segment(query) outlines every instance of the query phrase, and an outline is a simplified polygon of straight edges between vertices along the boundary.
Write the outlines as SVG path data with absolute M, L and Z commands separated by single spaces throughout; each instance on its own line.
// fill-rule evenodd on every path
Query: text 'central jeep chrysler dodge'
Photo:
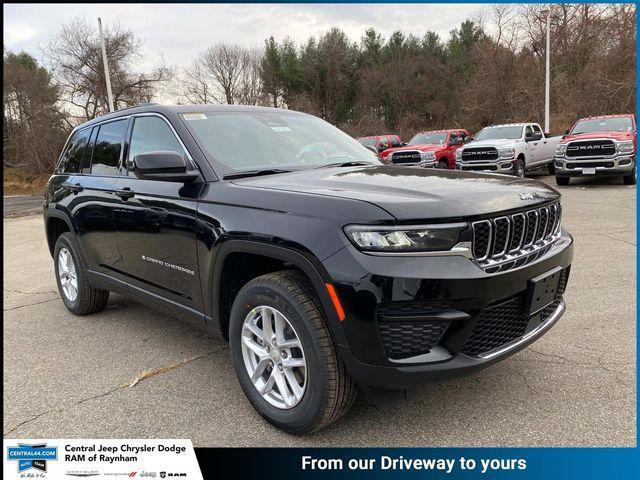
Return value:
M 74 128 L 45 193 L 44 218 L 59 291 L 68 310 L 81 316 L 104 308 L 113 290 L 220 333 L 229 339 L 232 362 L 246 396 L 259 413 L 271 423 L 290 432 L 310 432 L 331 424 L 349 409 L 359 388 L 369 396 L 474 372 L 512 354 L 539 338 L 557 322 L 566 307 L 563 299 L 573 254 L 573 239 L 561 226 L 560 194 L 545 184 L 511 177 L 381 164 L 365 147 L 322 120 L 296 112 L 258 107 L 145 105 L 106 115 Z

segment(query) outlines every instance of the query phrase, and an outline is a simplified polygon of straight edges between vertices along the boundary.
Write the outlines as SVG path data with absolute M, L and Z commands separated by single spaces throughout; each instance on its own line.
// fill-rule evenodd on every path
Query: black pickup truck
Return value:
M 384 165 L 355 140 L 318 118 L 297 112 L 259 107 L 145 105 L 108 114 L 74 128 L 45 193 L 44 218 L 48 243 L 62 300 L 73 314 L 84 315 L 104 309 L 112 290 L 221 333 L 229 340 L 234 368 L 244 392 L 257 411 L 273 424 L 289 432 L 309 432 L 329 425 L 348 411 L 359 389 L 372 398 L 428 381 L 440 381 L 479 370 L 518 351 L 548 331 L 566 310 L 563 298 L 573 254 L 573 238 L 561 228 L 560 194 L 543 183 L 503 176 Z

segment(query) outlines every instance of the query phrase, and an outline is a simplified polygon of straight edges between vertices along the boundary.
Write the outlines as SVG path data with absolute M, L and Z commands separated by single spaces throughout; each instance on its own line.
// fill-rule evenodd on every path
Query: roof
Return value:
M 489 128 L 508 127 L 524 127 L 522 126 L 537 124 L 534 122 L 523 122 L 519 123 L 498 124 L 489 125 L 483 128 Z
M 375 138 L 377 139 L 392 136 L 400 137 L 399 136 L 398 134 L 381 134 L 379 135 L 369 135 L 358 137 L 357 136 L 358 139 Z
M 635 115 L 631 113 L 627 113 L 625 114 L 616 114 L 602 115 L 586 117 L 579 119 L 582 120 L 602 119 L 609 118 L 619 118 L 630 117 L 634 117 Z
M 99 116 L 76 127 L 77 128 L 89 126 L 109 120 L 124 116 L 142 113 L 159 113 L 168 116 L 183 113 L 199 113 L 214 112 L 218 113 L 227 112 L 244 112 L 283 113 L 304 115 L 306 114 L 296 111 L 269 107 L 238 105 L 219 105 L 211 104 L 189 105 L 165 105 L 154 103 L 148 103 L 115 111 L 115 112 Z
M 452 132 L 467 131 L 463 128 L 458 128 L 454 129 L 447 129 L 435 130 L 421 131 L 416 133 L 416 135 L 420 134 L 433 133 L 448 133 Z

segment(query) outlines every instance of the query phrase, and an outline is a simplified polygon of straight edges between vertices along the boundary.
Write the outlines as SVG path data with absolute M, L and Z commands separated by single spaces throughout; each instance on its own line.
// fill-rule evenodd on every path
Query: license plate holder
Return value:
M 582 173 L 585 175 L 595 175 L 596 171 L 596 168 L 594 167 L 585 167 L 587 168 L 582 168 Z
M 530 317 L 540 311 L 553 302 L 556 298 L 557 291 L 562 271 L 561 266 L 530 279 L 525 304 L 525 311 Z

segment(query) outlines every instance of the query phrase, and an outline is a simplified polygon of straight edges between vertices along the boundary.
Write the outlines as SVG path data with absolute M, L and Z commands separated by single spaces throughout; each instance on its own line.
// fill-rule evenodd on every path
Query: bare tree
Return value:
M 53 67 L 54 77 L 64 91 L 63 100 L 73 106 L 72 110 L 78 111 L 80 120 L 90 119 L 108 111 L 107 96 L 102 58 L 97 29 L 85 20 L 78 18 L 65 25 L 46 47 L 45 52 Z M 173 74 L 171 69 L 161 64 L 148 74 L 136 71 L 136 65 L 142 58 L 142 42 L 129 30 L 124 30 L 118 25 L 105 28 L 105 43 L 114 99 L 115 109 L 151 101 L 158 86 L 169 80 Z
M 261 51 L 232 44 L 220 43 L 211 47 L 196 58 L 184 73 L 184 83 L 183 94 L 187 101 L 193 103 L 259 104 L 262 100 L 260 71 Z

